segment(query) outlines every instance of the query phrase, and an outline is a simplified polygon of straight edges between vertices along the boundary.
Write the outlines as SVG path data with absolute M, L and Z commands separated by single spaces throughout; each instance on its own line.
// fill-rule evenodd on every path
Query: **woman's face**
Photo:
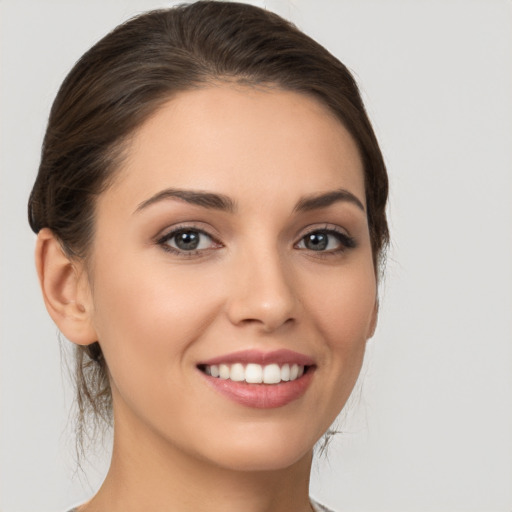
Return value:
M 376 319 L 376 286 L 366 214 L 362 164 L 354 140 L 321 103 L 299 93 L 224 85 L 182 93 L 164 106 L 136 132 L 116 182 L 98 198 L 95 236 L 89 273 L 93 326 L 110 370 L 116 425 L 116 440 L 138 450 L 148 443 L 195 460 L 240 470 L 283 468 L 309 456 L 313 446 L 337 416 L 351 392 L 362 363 L 366 341 L 372 334 Z

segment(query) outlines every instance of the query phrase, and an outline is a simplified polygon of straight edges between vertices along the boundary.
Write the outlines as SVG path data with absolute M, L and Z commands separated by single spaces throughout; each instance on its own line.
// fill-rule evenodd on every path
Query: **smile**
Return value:
M 279 350 L 271 352 L 263 352 L 252 350 L 247 350 L 224 355 L 203 362 L 197 365 L 207 384 L 229 400 L 247 407 L 262 409 L 282 407 L 302 397 L 306 392 L 314 377 L 316 366 L 315 362 L 311 357 L 288 350 Z
M 206 374 L 213 377 L 225 380 L 230 380 L 236 382 L 245 382 L 251 384 L 278 384 L 282 382 L 294 381 L 302 376 L 307 366 L 295 364 L 290 364 L 286 363 L 281 366 L 275 363 L 266 365 L 251 363 L 244 366 L 241 362 L 233 364 L 205 365 L 199 368 Z

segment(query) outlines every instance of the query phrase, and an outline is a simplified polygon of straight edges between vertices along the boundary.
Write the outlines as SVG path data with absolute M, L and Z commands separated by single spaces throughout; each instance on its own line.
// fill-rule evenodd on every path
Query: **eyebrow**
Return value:
M 172 188 L 168 188 L 157 193 L 148 199 L 140 203 L 135 210 L 136 213 L 158 202 L 170 199 L 176 199 L 208 209 L 213 209 L 230 213 L 236 212 L 237 208 L 236 202 L 226 195 L 208 192 Z M 365 209 L 361 201 L 352 193 L 345 189 L 338 189 L 336 190 L 304 197 L 299 200 L 294 209 L 295 212 L 304 212 L 328 207 L 338 202 L 348 202 L 355 205 L 365 213 Z
M 359 198 L 352 193 L 345 189 L 338 189 L 329 192 L 303 197 L 297 204 L 294 210 L 297 212 L 302 212 L 325 208 L 339 202 L 348 202 L 355 205 L 365 213 L 365 207 Z
M 186 190 L 182 189 L 168 188 L 157 193 L 148 199 L 140 203 L 135 210 L 136 213 L 160 201 L 168 199 L 178 199 L 186 202 L 192 204 L 206 208 L 229 212 L 232 213 L 236 211 L 236 205 L 234 201 L 227 196 L 220 194 L 200 191 Z

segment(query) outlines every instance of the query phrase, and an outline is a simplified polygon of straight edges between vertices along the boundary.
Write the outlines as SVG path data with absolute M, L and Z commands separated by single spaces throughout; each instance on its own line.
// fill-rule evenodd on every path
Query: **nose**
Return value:
M 298 315 L 299 301 L 295 289 L 296 284 L 291 266 L 275 251 L 260 251 L 249 255 L 240 255 L 239 261 L 235 264 L 232 270 L 229 294 L 227 305 L 227 313 L 230 321 L 237 326 L 253 325 L 266 333 L 274 332 L 284 325 L 295 323 Z

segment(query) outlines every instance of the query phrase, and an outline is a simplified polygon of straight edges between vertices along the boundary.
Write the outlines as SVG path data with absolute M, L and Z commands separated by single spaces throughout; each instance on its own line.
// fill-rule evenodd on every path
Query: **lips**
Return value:
M 306 391 L 313 377 L 315 367 L 313 358 L 290 350 L 281 350 L 270 352 L 263 352 L 250 350 L 237 352 L 217 357 L 196 365 L 208 383 L 216 390 L 226 397 L 242 405 L 255 408 L 273 408 L 283 406 L 301 397 Z
M 311 366 L 315 363 L 313 358 L 297 352 L 285 349 L 268 352 L 264 352 L 256 350 L 247 350 L 235 352 L 217 357 L 201 362 L 200 365 L 214 365 L 239 363 L 246 364 L 252 363 L 256 364 L 265 365 L 274 363 L 279 365 L 286 364 L 296 364 L 304 366 Z

